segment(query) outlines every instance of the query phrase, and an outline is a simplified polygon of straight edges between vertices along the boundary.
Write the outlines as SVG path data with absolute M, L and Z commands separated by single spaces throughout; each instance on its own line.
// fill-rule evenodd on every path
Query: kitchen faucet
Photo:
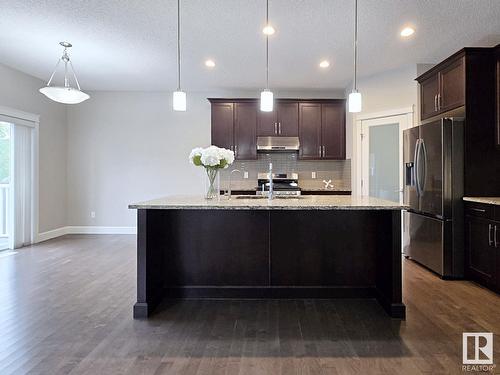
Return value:
M 240 172 L 240 173 L 242 172 L 238 169 L 234 169 L 229 173 L 229 177 L 228 192 L 228 199 L 231 199 L 231 177 L 234 171 L 235 172 Z
M 273 177 L 272 166 L 272 162 L 270 162 L 269 165 L 269 186 L 268 199 L 271 200 L 273 199 Z

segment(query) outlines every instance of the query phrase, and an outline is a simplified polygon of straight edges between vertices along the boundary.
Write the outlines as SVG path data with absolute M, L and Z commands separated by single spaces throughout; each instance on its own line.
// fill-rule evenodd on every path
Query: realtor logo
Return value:
M 493 365 L 493 333 L 479 332 L 474 333 L 464 332 L 463 335 L 463 364 L 465 365 L 469 364 L 474 365 Z

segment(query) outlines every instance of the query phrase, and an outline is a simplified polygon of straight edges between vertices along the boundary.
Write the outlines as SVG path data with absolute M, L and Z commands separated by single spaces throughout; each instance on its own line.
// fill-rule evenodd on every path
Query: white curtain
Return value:
M 33 127 L 22 125 L 14 123 L 12 138 L 13 153 L 12 180 L 12 206 L 14 211 L 12 227 L 11 247 L 16 248 L 31 244 L 33 239 L 32 236 L 32 178 L 32 147 Z

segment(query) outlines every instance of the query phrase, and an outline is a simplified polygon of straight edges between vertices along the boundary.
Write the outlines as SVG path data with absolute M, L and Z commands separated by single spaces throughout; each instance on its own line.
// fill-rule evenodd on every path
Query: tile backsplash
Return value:
M 299 186 L 305 190 L 311 190 L 322 189 L 324 186 L 323 180 L 332 180 L 333 190 L 351 190 L 351 160 L 341 160 L 307 161 L 298 159 L 298 154 L 294 152 L 292 153 L 258 153 L 258 160 L 246 161 L 235 161 L 231 167 L 221 172 L 221 189 L 227 190 L 228 186 L 229 172 L 237 168 L 242 173 L 234 172 L 232 175 L 232 190 L 252 190 L 256 188 L 257 184 L 257 173 L 268 172 L 269 162 L 273 162 L 273 172 L 278 173 L 299 173 Z M 243 173 L 248 171 L 248 179 L 243 179 Z M 312 178 L 312 172 L 316 172 L 316 178 Z

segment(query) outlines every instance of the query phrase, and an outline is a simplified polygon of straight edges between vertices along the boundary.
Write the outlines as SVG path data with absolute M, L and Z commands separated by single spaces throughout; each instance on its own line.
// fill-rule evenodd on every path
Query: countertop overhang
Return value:
M 472 202 L 485 204 L 496 205 L 500 206 L 500 197 L 464 197 L 463 200 L 468 202 Z
M 311 195 L 298 198 L 277 198 L 272 200 L 251 198 L 238 198 L 233 196 L 231 200 L 226 197 L 219 197 L 221 199 L 207 200 L 199 196 L 169 196 L 152 200 L 131 204 L 128 209 L 212 209 L 216 210 L 220 209 L 225 210 L 400 210 L 407 209 L 408 206 L 395 202 L 373 197 L 355 196 L 330 196 L 328 195 L 318 196 Z

